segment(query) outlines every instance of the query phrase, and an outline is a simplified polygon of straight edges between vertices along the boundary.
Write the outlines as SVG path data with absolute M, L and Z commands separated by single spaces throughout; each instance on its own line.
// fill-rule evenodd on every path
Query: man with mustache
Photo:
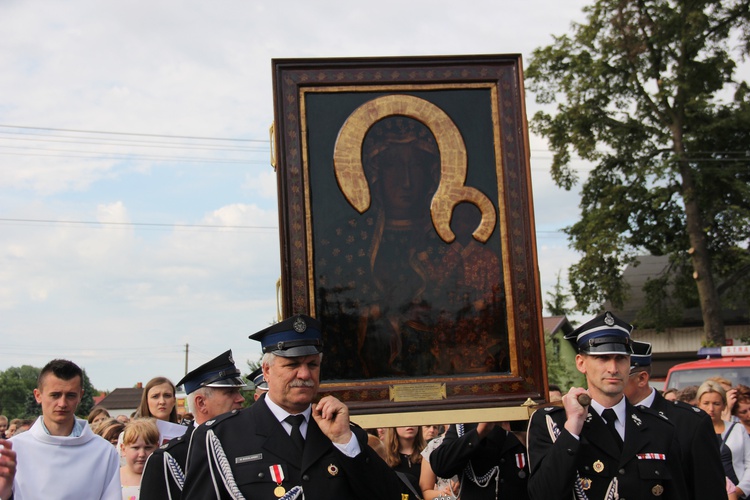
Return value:
M 609 312 L 605 312 L 564 337 L 577 348 L 576 368 L 586 376 L 588 389 L 573 387 L 563 398 L 563 407 L 548 407 L 536 411 L 529 424 L 528 449 L 530 463 L 529 496 L 533 499 L 570 499 L 571 495 L 578 500 L 663 498 L 668 499 L 688 499 L 685 480 L 682 472 L 680 447 L 675 437 L 676 428 L 666 418 L 648 408 L 632 406 L 625 398 L 624 391 L 630 368 L 630 357 L 632 353 L 631 326 Z M 590 395 L 590 404 L 583 405 L 579 395 Z
M 303 315 L 296 315 L 250 336 L 260 342 L 264 353 L 261 364 L 269 390 L 248 409 L 230 412 L 207 422 L 196 429 L 191 436 L 183 500 L 266 498 L 321 500 L 402 500 L 400 481 L 396 474 L 367 444 L 367 434 L 360 428 L 350 425 L 348 407 L 329 395 L 314 403 L 319 385 L 322 354 L 321 325 L 316 319 Z

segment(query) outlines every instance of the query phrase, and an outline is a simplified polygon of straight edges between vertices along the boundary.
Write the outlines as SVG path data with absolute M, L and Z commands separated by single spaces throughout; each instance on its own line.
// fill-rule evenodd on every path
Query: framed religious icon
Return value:
M 304 313 L 320 319 L 325 333 L 320 390 L 342 399 L 355 415 L 518 406 L 529 399 L 542 403 L 545 390 L 544 347 L 530 180 L 528 140 L 520 56 L 514 55 L 455 57 L 273 60 L 275 105 L 274 154 L 278 180 L 282 270 L 282 316 Z

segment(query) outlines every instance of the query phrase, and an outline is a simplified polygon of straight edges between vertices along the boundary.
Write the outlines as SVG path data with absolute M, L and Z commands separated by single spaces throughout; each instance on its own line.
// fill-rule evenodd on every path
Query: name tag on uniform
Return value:
M 255 455 L 251 455 L 239 457 L 238 456 L 235 460 L 235 464 L 239 464 L 247 462 L 261 460 L 262 458 L 262 454 L 253 454 Z

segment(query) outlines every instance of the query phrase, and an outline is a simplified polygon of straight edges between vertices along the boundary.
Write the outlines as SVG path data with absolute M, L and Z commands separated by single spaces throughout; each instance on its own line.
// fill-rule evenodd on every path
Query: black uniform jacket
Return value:
M 667 417 L 675 425 L 677 437 L 683 454 L 683 472 L 687 481 L 690 498 L 695 500 L 712 499 L 722 500 L 727 498 L 725 474 L 721 462 L 718 442 L 715 435 L 712 422 L 707 413 L 691 405 L 681 402 L 671 402 L 665 399 L 657 392 L 650 408 Z
M 441 444 L 431 454 L 429 460 L 431 467 L 437 476 L 447 478 L 457 474 L 461 482 L 461 498 L 476 500 L 515 499 L 520 500 L 527 499 L 527 485 L 529 470 L 525 446 L 512 434 L 497 426 L 482 440 L 477 433 L 477 424 L 466 424 L 464 435 L 459 437 L 455 426 L 451 426 Z M 480 478 L 496 466 L 499 468 L 499 483 L 494 476 L 484 488 L 472 481 L 471 475 Z M 473 473 L 463 474 L 470 462 Z M 496 495 L 496 485 L 498 490 Z
M 303 454 L 298 452 L 290 437 L 266 405 L 264 396 L 247 409 L 231 411 L 201 425 L 192 434 L 188 459 L 185 485 L 182 500 L 230 499 L 232 486 L 226 479 L 228 471 L 233 476 L 237 491 L 248 500 L 277 499 L 281 486 L 288 494 L 296 485 L 303 488 L 305 500 L 401 500 L 401 483 L 394 471 L 368 446 L 366 433 L 358 427 L 351 427 L 363 451 L 352 459 L 338 450 L 319 428 L 313 418 L 309 419 Z M 273 477 L 271 469 L 280 470 L 284 478 L 279 484 Z M 221 451 L 210 445 L 211 433 L 220 441 Z
M 681 499 L 688 498 L 686 485 L 681 466 L 681 454 L 674 427 L 667 419 L 644 407 L 634 407 L 627 402 L 624 445 L 621 453 L 602 418 L 591 407 L 578 440 L 565 429 L 566 413 L 562 407 L 548 407 L 536 411 L 529 422 L 528 443 L 531 472 L 529 483 L 529 494 L 532 499 L 543 500 L 578 498 L 587 498 L 591 500 L 606 499 L 615 478 L 619 500 L 641 500 L 650 498 Z M 556 440 L 552 436 L 555 426 L 560 433 Z
M 141 478 L 140 495 L 140 500 L 180 500 L 182 485 L 177 482 L 180 473 L 184 474 L 185 464 L 187 457 L 190 437 L 195 427 L 190 426 L 183 435 L 173 439 L 153 452 L 147 461 Z M 180 470 L 175 470 L 167 459 L 168 455 L 173 458 Z

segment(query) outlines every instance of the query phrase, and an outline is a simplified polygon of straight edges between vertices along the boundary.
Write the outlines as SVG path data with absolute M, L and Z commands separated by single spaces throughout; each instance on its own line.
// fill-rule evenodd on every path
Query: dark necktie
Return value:
M 293 442 L 298 448 L 300 452 L 304 450 L 304 439 L 301 433 L 300 427 L 305 419 L 304 415 L 298 414 L 300 415 L 291 415 L 287 416 L 284 420 L 292 426 L 292 428 L 290 436 Z
M 623 447 L 623 442 L 620 435 L 615 427 L 615 423 L 617 419 L 616 412 L 611 408 L 605 409 L 602 413 L 602 417 L 605 419 L 607 427 L 613 436 L 618 446 L 621 452 Z

